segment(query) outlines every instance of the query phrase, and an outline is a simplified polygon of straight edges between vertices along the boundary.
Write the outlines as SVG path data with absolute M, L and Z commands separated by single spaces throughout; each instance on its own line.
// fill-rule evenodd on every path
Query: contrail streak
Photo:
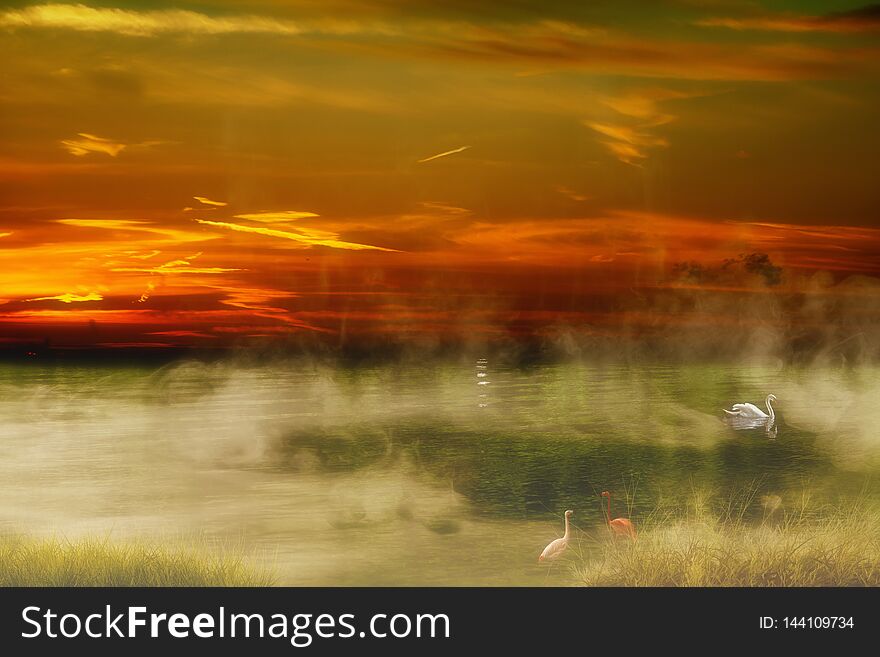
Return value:
M 437 154 L 417 161 L 419 163 L 423 163 L 440 158 L 444 157 L 461 152 L 472 147 L 469 146 L 462 146 L 462 147 L 448 151 Z

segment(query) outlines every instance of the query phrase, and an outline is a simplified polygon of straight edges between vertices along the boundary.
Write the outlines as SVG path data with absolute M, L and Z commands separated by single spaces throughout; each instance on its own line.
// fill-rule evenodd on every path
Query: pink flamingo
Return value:
M 547 545 L 539 557 L 538 561 L 552 560 L 558 558 L 564 551 L 568 544 L 570 536 L 570 518 L 573 514 L 573 510 L 566 510 L 564 515 L 565 521 L 565 529 L 563 537 L 556 539 Z
M 619 518 L 611 519 L 612 514 L 611 507 L 611 493 L 607 491 L 603 491 L 600 496 L 607 498 L 607 515 L 606 520 L 611 531 L 618 536 L 626 536 L 634 540 L 636 537 L 636 531 L 634 526 L 630 520 L 626 518 Z

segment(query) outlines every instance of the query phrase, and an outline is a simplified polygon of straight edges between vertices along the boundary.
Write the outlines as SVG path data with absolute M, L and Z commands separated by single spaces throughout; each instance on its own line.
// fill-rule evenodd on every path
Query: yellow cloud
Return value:
M 626 142 L 632 144 L 637 143 L 639 136 L 635 129 L 627 126 L 605 124 L 593 122 L 588 122 L 586 125 L 596 131 L 617 141 Z
M 706 94 L 681 92 L 660 88 L 648 88 L 635 90 L 618 96 L 602 98 L 600 102 L 610 108 L 623 115 L 640 119 L 645 123 L 655 126 L 665 124 L 675 120 L 675 116 L 661 112 L 658 106 L 660 102 L 669 100 L 691 98 Z
M 632 127 L 621 125 L 604 124 L 592 122 L 585 122 L 587 126 L 605 136 L 611 138 L 602 142 L 618 159 L 628 164 L 639 166 L 641 162 L 648 157 L 649 148 L 668 146 L 668 141 L 662 137 L 658 137 Z
M 147 225 L 147 222 L 131 220 L 119 220 L 109 219 L 105 220 L 69 219 L 59 219 L 58 223 L 69 225 L 84 227 L 112 229 L 145 230 L 142 226 Z
M 236 218 L 265 223 L 280 223 L 305 218 L 312 218 L 320 216 L 313 212 L 290 211 L 281 211 L 279 212 L 269 212 L 261 213 L 241 214 L 235 215 Z
M 248 226 L 231 223 L 197 219 L 196 221 L 201 224 L 219 227 L 239 232 L 251 233 L 291 240 L 310 246 L 323 246 L 333 248 L 351 250 L 365 250 L 396 251 L 398 250 L 369 245 L 347 242 L 338 240 L 338 234 L 326 231 L 305 228 L 297 229 L 301 232 L 291 232 L 268 228 Z
M 114 8 L 94 8 L 79 4 L 41 4 L 17 10 L 9 10 L 0 15 L 0 25 L 7 27 L 22 27 L 60 29 L 93 32 L 112 32 L 129 36 L 147 37 L 165 33 L 227 34 L 235 33 L 265 33 L 291 35 L 302 34 L 305 30 L 296 23 L 257 16 L 242 16 L 214 17 L 196 12 L 183 10 L 136 11 Z
M 141 260 L 151 259 L 153 257 L 160 254 L 160 251 L 156 250 L 151 251 L 146 253 L 134 252 L 127 252 L 124 254 L 131 258 Z
M 68 293 L 52 296 L 41 297 L 29 299 L 25 301 L 44 301 L 57 300 L 67 304 L 75 302 L 99 301 L 103 299 L 103 297 L 100 293 L 94 292 L 90 292 L 83 295 Z
M 610 152 L 623 162 L 639 167 L 641 162 L 648 158 L 651 149 L 666 147 L 670 144 L 668 140 L 652 133 L 652 129 L 673 122 L 678 117 L 660 110 L 659 105 L 663 101 L 696 97 L 705 94 L 696 92 L 687 93 L 660 88 L 637 89 L 618 96 L 602 98 L 601 103 L 626 118 L 625 123 L 613 122 L 614 123 L 585 121 L 586 126 L 608 138 L 602 142 Z
M 145 303 L 150 297 L 152 293 L 156 286 L 155 282 L 149 281 L 146 288 L 137 301 L 139 303 Z
M 63 148 L 73 155 L 80 157 L 93 153 L 103 153 L 112 157 L 115 157 L 126 148 L 127 144 L 100 137 L 86 133 L 78 133 L 78 138 L 67 139 L 60 142 Z
M 215 201 L 205 197 L 197 196 L 192 197 L 203 205 L 207 205 L 211 206 L 220 207 L 227 206 L 228 204 L 224 202 Z
M 423 163 L 455 154 L 459 153 L 470 148 L 470 146 L 463 146 L 458 148 L 427 157 L 416 161 L 419 163 Z
M 10 232 L 0 232 L 0 238 L 12 235 L 14 233 Z
M 163 144 L 174 143 L 161 140 L 152 140 L 140 142 L 128 143 L 101 137 L 87 133 L 77 133 L 77 137 L 59 141 L 63 148 L 73 155 L 81 157 L 93 152 L 106 154 L 115 157 L 124 150 L 148 149 Z
M 148 148 L 168 142 L 154 140 L 136 143 L 128 143 L 117 141 L 87 133 L 77 133 L 77 137 L 59 141 L 60 145 L 71 154 L 78 157 L 82 157 L 92 153 L 102 153 L 114 157 L 124 150 Z

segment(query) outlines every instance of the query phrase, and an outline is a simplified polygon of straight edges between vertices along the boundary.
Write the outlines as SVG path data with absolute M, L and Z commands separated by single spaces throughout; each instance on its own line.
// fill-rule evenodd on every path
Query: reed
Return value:
M 574 568 L 579 582 L 589 586 L 688 586 L 880 586 L 880 514 L 863 500 L 857 500 L 839 507 L 815 506 L 806 492 L 785 508 L 776 495 L 761 499 L 746 495 L 738 500 L 723 503 L 695 492 L 684 509 L 672 510 L 657 509 L 646 518 L 636 520 L 639 532 L 636 541 L 600 535 Z M 745 512 L 749 506 L 763 510 L 763 517 L 756 519 Z
M 0 536 L 0 586 L 90 586 L 94 587 L 223 586 L 238 587 L 271 585 L 274 579 L 268 571 L 249 565 L 241 555 L 200 545 L 173 547 L 140 542 L 117 542 L 104 538 L 87 537 L 74 540 L 12 536 Z

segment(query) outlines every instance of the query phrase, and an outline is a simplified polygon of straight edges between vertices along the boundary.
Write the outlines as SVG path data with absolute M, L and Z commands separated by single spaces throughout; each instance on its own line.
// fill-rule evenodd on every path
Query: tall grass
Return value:
M 42 539 L 16 536 L 0 536 L 0 586 L 101 586 L 116 587 L 139 586 L 257 586 L 271 585 L 272 578 L 267 571 L 248 566 L 242 557 L 198 546 L 179 548 L 166 547 L 135 542 L 113 542 L 103 538 L 87 538 L 71 541 L 55 538 Z
M 722 502 L 695 492 L 684 509 L 672 510 L 659 508 L 643 520 L 636 519 L 639 533 L 636 541 L 600 537 L 575 568 L 576 575 L 584 585 L 595 586 L 880 586 L 880 514 L 863 500 L 852 501 L 841 508 L 815 505 L 808 494 L 800 495 L 786 507 L 776 495 L 757 500 L 753 494 Z

